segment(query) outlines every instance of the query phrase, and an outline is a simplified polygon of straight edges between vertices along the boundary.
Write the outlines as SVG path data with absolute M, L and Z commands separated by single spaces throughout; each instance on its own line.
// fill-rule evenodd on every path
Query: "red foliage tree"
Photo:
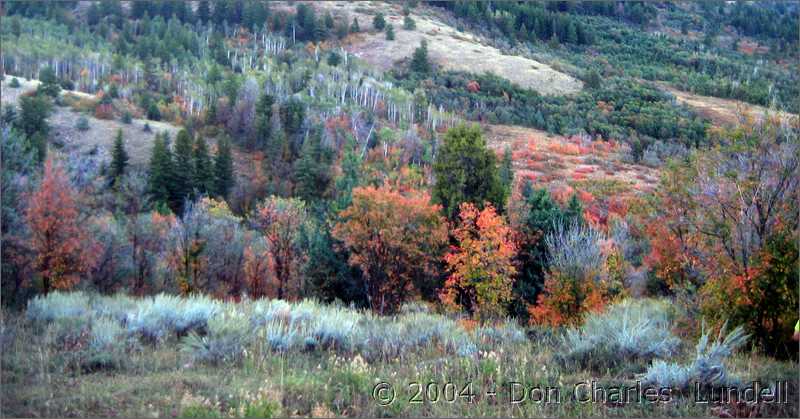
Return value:
M 75 198 L 77 193 L 69 182 L 67 173 L 49 158 L 44 165 L 44 176 L 38 189 L 29 197 L 26 218 L 31 230 L 30 247 L 35 256 L 34 265 L 37 272 L 41 275 L 43 292 L 48 293 L 54 289 L 69 289 L 79 282 L 82 274 L 86 274 L 94 267 L 97 255 L 96 244 L 79 219 L 79 213 Z
M 511 240 L 512 231 L 490 204 L 482 212 L 470 203 L 462 203 L 460 209 L 461 224 L 452 232 L 458 243 L 445 258 L 451 272 L 440 295 L 441 300 L 445 306 L 456 308 L 465 308 L 482 318 L 502 316 L 512 296 L 513 278 L 516 272 L 512 262 L 517 248 Z
M 376 187 L 361 187 L 353 189 L 353 200 L 351 205 L 341 213 L 342 221 L 335 226 L 333 234 L 350 252 L 349 264 L 361 269 L 364 277 L 364 286 L 371 309 L 381 314 L 393 312 L 410 296 L 416 294 L 415 280 L 422 281 L 430 277 L 447 239 L 447 228 L 439 212 L 439 206 L 431 204 L 429 195 L 412 190 L 405 195 L 393 190 L 388 186 Z

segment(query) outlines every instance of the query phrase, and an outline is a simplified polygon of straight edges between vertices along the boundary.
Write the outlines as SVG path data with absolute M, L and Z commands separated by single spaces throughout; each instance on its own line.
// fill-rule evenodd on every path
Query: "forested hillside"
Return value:
M 178 416 L 182 417 L 363 416 L 796 416 L 798 411 L 798 242 L 800 187 L 798 2 L 486 1 L 339 2 L 234 0 L 64 1 L 0 1 L 0 133 L 2 144 L 1 416 Z M 754 383 L 783 392 L 785 402 L 722 400 L 694 404 L 698 396 Z M 601 387 L 660 391 L 659 401 L 604 398 L 583 403 L 593 381 Z M 534 400 L 535 388 L 559 388 L 558 402 Z

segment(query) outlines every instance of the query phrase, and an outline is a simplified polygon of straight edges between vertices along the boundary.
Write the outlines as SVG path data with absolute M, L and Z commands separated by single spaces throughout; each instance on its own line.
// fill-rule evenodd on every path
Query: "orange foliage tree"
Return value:
M 349 263 L 362 271 L 364 280 L 363 286 L 371 309 L 381 314 L 393 312 L 410 296 L 415 295 L 419 284 L 431 276 L 447 240 L 447 227 L 439 214 L 440 206 L 430 204 L 430 197 L 424 193 L 413 191 L 403 194 L 393 190 L 388 186 L 377 187 L 360 187 L 353 190 L 352 204 L 340 214 L 341 220 L 334 228 L 333 236 L 342 242 L 350 252 Z
M 466 309 L 481 318 L 499 317 L 505 314 L 506 308 L 512 297 L 513 278 L 516 273 L 513 261 L 517 248 L 511 238 L 512 232 L 502 217 L 497 214 L 493 206 L 488 205 L 481 211 L 470 203 L 462 203 L 460 207 L 460 225 L 452 232 L 458 244 L 444 257 L 451 273 L 439 297 L 444 305 L 450 308 L 459 308 Z
M 299 245 L 301 230 L 308 221 L 309 217 L 304 204 L 302 200 L 293 198 L 289 199 L 271 196 L 258 205 L 256 216 L 256 223 L 263 232 L 268 245 L 269 253 L 271 257 L 275 279 L 277 287 L 275 296 L 279 299 L 290 298 L 298 298 L 303 290 L 300 281 L 300 268 L 307 257 Z
M 82 276 L 91 271 L 95 264 L 98 252 L 96 244 L 79 218 L 79 212 L 75 198 L 77 193 L 69 182 L 67 173 L 50 158 L 45 162 L 44 174 L 39 188 L 29 197 L 26 218 L 31 230 L 30 246 L 34 254 L 34 265 L 37 272 L 41 275 L 43 292 L 48 293 L 54 289 L 69 289 L 79 282 Z

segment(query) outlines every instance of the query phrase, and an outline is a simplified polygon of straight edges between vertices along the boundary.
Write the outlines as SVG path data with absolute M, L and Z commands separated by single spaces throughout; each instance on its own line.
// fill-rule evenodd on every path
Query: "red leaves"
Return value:
M 483 317 L 497 317 L 503 315 L 506 304 L 510 301 L 515 270 L 512 261 L 516 251 L 516 245 L 511 239 L 513 232 L 490 204 L 481 212 L 471 203 L 463 203 L 460 208 L 461 223 L 452 233 L 459 243 L 444 258 L 451 272 L 440 295 L 443 304 L 451 308 L 464 308 Z
M 406 298 L 416 293 L 414 280 L 424 280 L 434 270 L 434 264 L 447 240 L 447 230 L 438 205 L 431 205 L 428 194 L 412 190 L 404 195 L 385 185 L 381 187 L 360 187 L 353 190 L 352 205 L 340 214 L 342 221 L 337 224 L 333 231 L 334 237 L 342 241 L 351 252 L 349 264 L 360 268 L 363 273 L 370 306 L 376 313 L 394 312 Z
M 30 246 L 35 254 L 34 267 L 42 276 L 44 292 L 47 293 L 53 289 L 69 289 L 79 282 L 82 274 L 88 273 L 94 266 L 97 258 L 96 243 L 88 234 L 80 220 L 78 208 L 75 200 L 76 192 L 69 182 L 67 173 L 50 159 L 45 162 L 43 178 L 39 187 L 29 198 L 26 218 L 31 230 Z

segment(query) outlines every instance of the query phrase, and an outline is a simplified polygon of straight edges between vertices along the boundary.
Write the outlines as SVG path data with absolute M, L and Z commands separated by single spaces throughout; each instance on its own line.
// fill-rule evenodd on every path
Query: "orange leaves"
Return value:
M 341 220 L 334 228 L 333 234 L 350 252 L 349 264 L 362 270 L 370 308 L 379 313 L 393 312 L 410 296 L 416 293 L 415 282 L 425 280 L 433 272 L 435 262 L 447 240 L 447 231 L 445 223 L 439 213 L 440 207 L 431 204 L 428 194 L 412 190 L 404 195 L 386 185 L 380 187 L 360 187 L 353 190 L 353 203 L 340 214 Z
M 591 279 L 577 278 L 571 278 L 557 272 L 555 272 L 546 276 L 544 292 L 538 296 L 537 305 L 528 308 L 532 324 L 542 324 L 552 326 L 575 325 L 582 321 L 585 314 L 600 311 L 606 304 L 607 300 L 605 291 L 602 284 Z
M 478 82 L 474 80 L 470 80 L 467 84 L 466 87 L 469 92 L 474 93 L 480 91 L 480 86 Z
M 452 233 L 459 245 L 444 257 L 451 273 L 440 295 L 440 300 L 449 308 L 465 308 L 483 318 L 503 316 L 506 304 L 510 301 L 515 270 L 512 261 L 516 253 L 516 245 L 511 239 L 513 232 L 490 204 L 482 212 L 470 203 L 463 203 L 460 208 L 460 224 Z
M 79 219 L 79 213 L 75 198 L 77 193 L 69 182 L 67 173 L 50 159 L 45 162 L 43 178 L 39 187 L 29 198 L 26 218 L 31 230 L 30 246 L 35 254 L 34 266 L 42 277 L 44 292 L 47 293 L 53 289 L 70 289 L 80 281 L 81 275 L 91 271 L 97 259 L 96 243 L 88 233 Z

